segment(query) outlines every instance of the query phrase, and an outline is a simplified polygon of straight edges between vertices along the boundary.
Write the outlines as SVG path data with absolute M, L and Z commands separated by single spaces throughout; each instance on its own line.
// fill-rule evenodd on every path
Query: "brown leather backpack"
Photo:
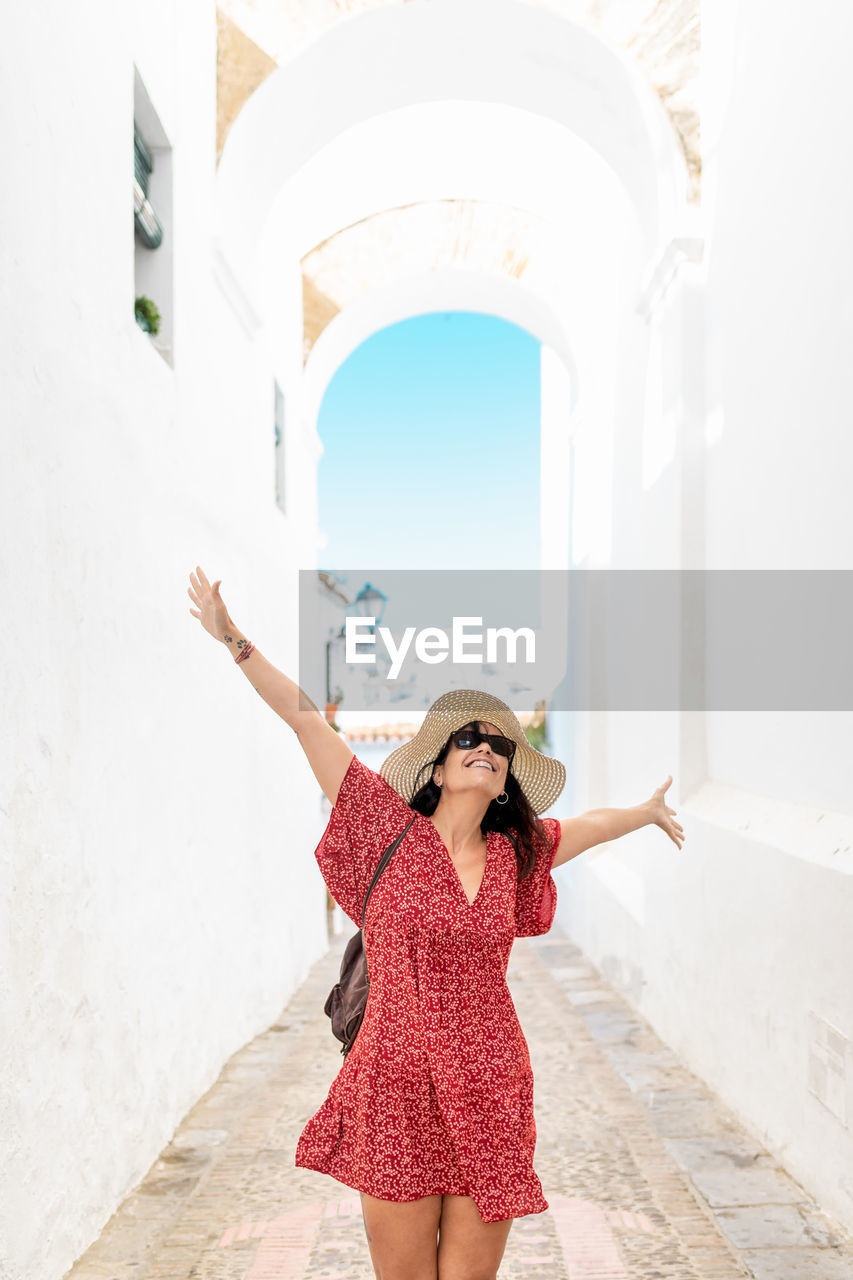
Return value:
M 363 945 L 363 929 L 368 900 L 379 878 L 394 852 L 414 822 L 414 816 L 408 825 L 384 852 L 375 871 L 367 891 L 362 908 L 362 927 L 348 942 L 343 955 L 339 979 L 330 992 L 324 1006 L 324 1012 L 330 1017 L 332 1031 L 335 1037 L 342 1042 L 341 1052 L 345 1057 L 352 1047 L 362 1021 L 369 991 L 369 975 Z

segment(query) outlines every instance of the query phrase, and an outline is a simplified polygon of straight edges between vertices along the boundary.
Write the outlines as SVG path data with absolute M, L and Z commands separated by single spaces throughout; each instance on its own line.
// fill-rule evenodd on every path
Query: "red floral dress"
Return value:
M 303 1129 L 296 1150 L 295 1165 L 324 1172 L 347 1186 L 379 1198 L 402 1202 L 437 1194 L 471 1195 L 484 1223 L 541 1212 L 549 1207 L 532 1164 L 536 1136 L 530 1054 L 505 980 L 509 956 L 515 936 L 544 934 L 553 922 L 557 893 L 550 869 L 561 834 L 557 819 L 543 819 L 550 841 L 529 876 L 518 885 L 515 851 L 505 835 L 488 832 L 484 880 L 470 904 L 446 847 L 431 820 L 419 814 L 378 881 L 369 901 L 364 941 L 371 982 L 363 1023 L 323 1105 Z M 368 884 L 383 852 L 411 819 L 414 812 L 384 779 L 353 756 L 315 856 L 333 897 L 357 925 Z

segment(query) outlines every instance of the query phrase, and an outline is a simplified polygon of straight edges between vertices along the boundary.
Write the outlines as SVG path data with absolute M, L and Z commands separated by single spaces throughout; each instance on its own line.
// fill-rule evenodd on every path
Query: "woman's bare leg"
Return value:
M 444 1195 L 439 1227 L 438 1268 L 438 1280 L 495 1280 L 514 1218 L 491 1223 L 484 1223 L 472 1198 L 464 1196 Z
M 369 1249 L 377 1280 L 437 1280 L 437 1237 L 442 1208 L 441 1195 L 429 1196 L 407 1202 L 397 1202 L 376 1198 L 361 1192 L 362 1210 Z

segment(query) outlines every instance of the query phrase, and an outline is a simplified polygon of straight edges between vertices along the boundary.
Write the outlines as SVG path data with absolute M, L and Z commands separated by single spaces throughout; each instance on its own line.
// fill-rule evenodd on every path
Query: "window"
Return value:
M 138 70 L 134 68 L 133 128 L 134 274 L 134 299 L 147 298 L 159 314 L 159 331 L 145 336 L 168 364 L 173 366 L 173 274 L 174 270 L 173 233 L 173 153 L 171 144 Z

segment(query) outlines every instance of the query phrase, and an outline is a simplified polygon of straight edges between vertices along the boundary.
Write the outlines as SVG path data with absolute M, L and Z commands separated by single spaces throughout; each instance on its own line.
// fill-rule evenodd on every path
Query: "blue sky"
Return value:
M 470 312 L 441 312 L 411 318 L 378 332 L 358 348 L 338 370 L 323 400 L 317 427 L 325 448 L 319 467 L 319 524 L 329 540 L 319 556 L 320 567 L 334 571 L 349 568 L 538 568 L 539 558 L 539 342 L 525 331 L 496 317 Z

